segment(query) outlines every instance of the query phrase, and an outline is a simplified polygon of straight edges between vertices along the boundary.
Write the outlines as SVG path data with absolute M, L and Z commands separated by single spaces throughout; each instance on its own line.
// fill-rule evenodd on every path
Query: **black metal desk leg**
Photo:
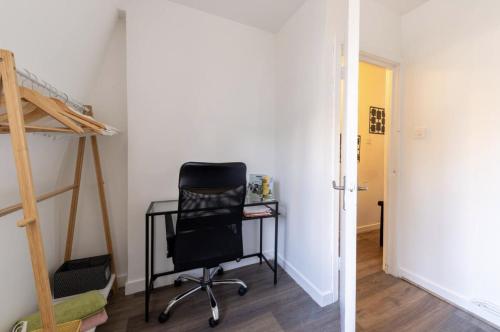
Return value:
M 276 207 L 275 226 L 275 239 L 274 258 L 274 283 L 276 286 L 277 282 L 278 256 L 278 229 L 279 209 L 279 205 L 280 204 L 276 203 Z
M 384 201 L 378 201 L 378 206 L 382 207 L 381 208 L 380 223 L 380 227 L 379 234 L 380 247 L 383 247 L 384 229 Z
M 262 254 L 263 256 L 262 247 L 263 229 L 263 218 L 260 218 L 260 253 L 259 260 L 261 265 L 262 263 Z
M 149 219 L 147 215 L 146 214 L 145 227 L 145 260 L 145 321 L 147 322 L 149 319 L 149 296 L 150 298 L 149 289 Z
M 151 216 L 151 243 L 150 241 L 151 251 L 150 255 L 151 257 L 151 275 L 152 279 L 151 286 L 151 291 L 155 290 L 154 289 L 154 279 L 155 269 L 154 267 L 155 261 L 155 215 Z

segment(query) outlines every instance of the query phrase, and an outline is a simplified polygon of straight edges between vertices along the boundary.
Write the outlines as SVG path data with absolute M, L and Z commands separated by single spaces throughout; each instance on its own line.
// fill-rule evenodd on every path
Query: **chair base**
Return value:
M 208 296 L 212 313 L 212 317 L 210 317 L 209 322 L 210 327 L 214 327 L 218 325 L 219 321 L 219 311 L 217 302 L 212 290 L 213 286 L 224 285 L 229 285 L 236 284 L 240 285 L 238 292 L 241 297 L 246 294 L 248 287 L 243 281 L 236 279 L 213 280 L 213 277 L 217 274 L 221 275 L 222 267 L 217 267 L 211 271 L 207 268 L 203 268 L 203 277 L 199 278 L 184 274 L 180 275 L 175 281 L 176 286 L 180 285 L 184 281 L 189 281 L 198 285 L 178 295 L 170 301 L 167 307 L 160 315 L 158 319 L 160 323 L 165 323 L 168 319 L 172 308 L 181 301 L 199 291 L 205 291 Z

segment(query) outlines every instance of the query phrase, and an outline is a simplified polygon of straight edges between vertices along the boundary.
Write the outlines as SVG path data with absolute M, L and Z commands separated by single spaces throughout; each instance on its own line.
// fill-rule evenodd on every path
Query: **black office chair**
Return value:
M 224 163 L 220 164 L 202 163 L 186 163 L 181 167 L 179 179 L 179 199 L 178 216 L 175 233 L 172 218 L 166 218 L 167 248 L 167 257 L 172 257 L 175 271 L 184 271 L 197 268 L 203 268 L 203 278 L 198 278 L 187 275 L 180 275 L 175 282 L 176 287 L 184 281 L 195 282 L 197 286 L 180 294 L 170 301 L 167 307 L 159 316 L 159 320 L 162 324 L 168 320 L 171 309 L 180 301 L 200 290 L 207 292 L 212 310 L 212 316 L 209 320 L 210 327 L 215 327 L 219 321 L 219 315 L 217 303 L 212 290 L 213 286 L 229 284 L 236 284 L 240 285 L 238 292 L 242 297 L 247 291 L 247 285 L 240 279 L 214 280 L 214 276 L 223 274 L 221 263 L 239 259 L 243 256 L 242 233 L 242 225 L 243 209 L 246 193 L 246 165 L 242 163 Z

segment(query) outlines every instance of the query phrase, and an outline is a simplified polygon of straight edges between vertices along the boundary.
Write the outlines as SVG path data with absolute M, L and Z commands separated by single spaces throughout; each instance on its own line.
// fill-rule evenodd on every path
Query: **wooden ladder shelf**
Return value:
M 0 133 L 6 133 L 10 134 L 17 174 L 21 202 L 0 210 L 0 217 L 23 209 L 23 219 L 17 222 L 17 226 L 25 228 L 28 242 L 43 331 L 56 332 L 56 323 L 53 307 L 53 302 L 37 207 L 37 203 L 72 190 L 72 195 L 67 234 L 65 253 L 65 260 L 71 259 L 82 171 L 86 141 L 86 136 L 79 137 L 76 165 L 73 184 L 46 194 L 37 197 L 35 193 L 31 165 L 25 132 L 43 132 L 66 133 L 80 135 L 91 134 L 91 142 L 102 215 L 104 232 L 108 253 L 112 256 L 111 265 L 112 273 L 116 273 L 111 234 L 100 158 L 96 134 L 104 134 L 107 126 L 95 120 L 90 116 L 76 112 L 66 106 L 64 102 L 56 98 L 47 97 L 33 90 L 18 86 L 14 57 L 12 52 L 0 49 L 0 107 L 5 107 L 7 112 L 0 115 Z M 64 127 L 49 127 L 24 124 L 43 118 L 51 117 Z M 87 106 L 89 115 L 92 115 L 91 107 Z M 117 286 L 115 277 L 114 290 Z

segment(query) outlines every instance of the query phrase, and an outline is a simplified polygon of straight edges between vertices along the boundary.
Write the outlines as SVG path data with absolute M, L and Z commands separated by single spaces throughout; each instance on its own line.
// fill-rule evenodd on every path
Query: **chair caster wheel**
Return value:
M 217 275 L 220 276 L 222 276 L 224 273 L 225 272 L 223 268 L 221 266 L 217 272 Z
M 209 319 L 209 326 L 213 328 L 217 326 L 219 322 L 219 320 L 214 320 L 213 316 L 212 318 L 211 316 Z
M 174 282 L 174 287 L 180 287 L 182 284 L 182 280 L 180 279 L 175 279 Z
M 239 291 L 238 289 L 238 293 L 240 296 L 244 296 L 247 292 L 248 288 L 243 286 L 240 286 Z
M 163 324 L 164 323 L 168 320 L 169 316 L 169 314 L 166 314 L 162 312 L 159 316 L 158 321 Z

